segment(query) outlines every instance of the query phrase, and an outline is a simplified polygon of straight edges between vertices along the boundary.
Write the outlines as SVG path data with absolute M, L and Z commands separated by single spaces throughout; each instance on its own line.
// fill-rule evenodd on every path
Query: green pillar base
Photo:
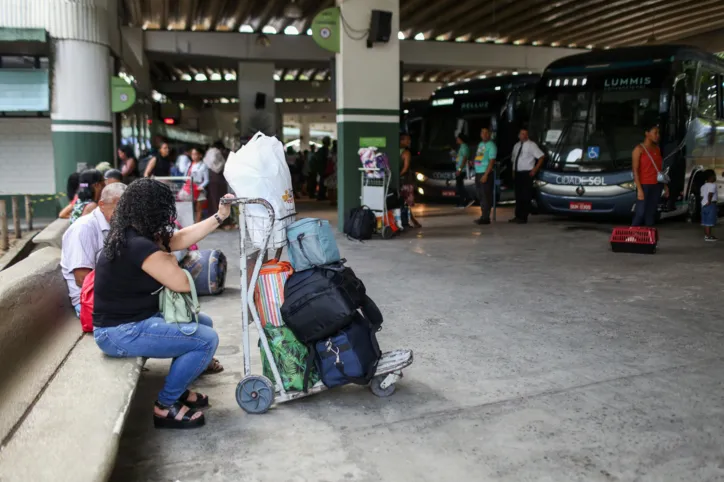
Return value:
M 68 177 L 78 170 L 78 165 L 85 163 L 91 168 L 102 162 L 110 162 L 112 166 L 114 162 L 114 154 L 113 137 L 109 127 L 109 132 L 71 132 L 54 130 L 52 134 L 54 157 L 56 192 L 65 192 Z
M 350 209 L 361 206 L 361 173 L 358 169 L 362 167 L 359 157 L 360 138 L 385 138 L 385 147 L 377 148 L 381 152 L 386 153 L 390 162 L 392 177 L 390 189 L 394 190 L 399 188 L 400 157 L 399 152 L 399 123 L 391 122 L 372 122 L 344 121 L 338 123 L 338 149 L 339 155 L 337 171 L 338 175 L 338 229 L 342 232 L 345 218 Z

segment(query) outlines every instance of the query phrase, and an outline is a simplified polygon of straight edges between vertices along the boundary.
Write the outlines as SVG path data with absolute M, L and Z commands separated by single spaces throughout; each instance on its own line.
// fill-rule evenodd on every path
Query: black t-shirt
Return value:
M 165 177 L 170 175 L 171 164 L 172 164 L 169 158 L 160 156 L 160 154 L 156 154 L 156 163 L 153 170 L 152 175 L 156 177 Z
M 159 282 L 143 271 L 141 267 L 146 258 L 160 249 L 154 242 L 140 235 L 130 227 L 126 233 L 126 246 L 110 261 L 103 250 L 95 267 L 94 303 L 93 322 L 95 327 L 109 327 L 144 320 L 159 312 L 159 296 L 157 292 L 162 286 Z

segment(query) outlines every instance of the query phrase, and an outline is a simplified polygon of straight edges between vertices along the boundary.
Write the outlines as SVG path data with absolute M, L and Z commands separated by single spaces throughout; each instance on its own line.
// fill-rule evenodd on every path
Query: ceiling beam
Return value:
M 145 47 L 150 56 L 201 57 L 209 66 L 214 60 L 229 63 L 242 60 L 269 62 L 286 65 L 307 64 L 308 68 L 329 66 L 330 53 L 319 48 L 311 37 L 305 35 L 297 36 L 273 35 L 269 37 L 270 43 L 268 47 L 256 45 L 256 35 L 233 33 L 201 32 L 145 31 Z M 468 43 L 402 41 L 400 45 L 400 58 L 408 68 L 422 70 L 458 69 L 473 70 L 487 69 L 541 71 L 553 60 L 584 51 L 572 49 Z
M 699 13 L 695 16 L 687 16 L 685 20 L 679 19 L 680 20 L 673 19 L 664 26 L 658 26 L 655 32 L 657 39 L 675 39 L 684 36 L 688 36 L 702 31 L 711 30 L 724 25 L 724 4 L 714 10 L 714 9 L 701 13 Z M 651 36 L 651 32 L 644 27 L 636 30 L 637 34 L 633 32 L 628 32 L 617 37 L 609 43 L 613 45 L 633 44 L 644 41 Z

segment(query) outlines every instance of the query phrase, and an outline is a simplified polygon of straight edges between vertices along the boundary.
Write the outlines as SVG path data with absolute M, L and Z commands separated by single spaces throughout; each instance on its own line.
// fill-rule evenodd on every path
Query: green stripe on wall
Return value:
M 385 152 L 388 156 L 393 176 L 390 189 L 397 189 L 400 168 L 399 147 L 399 123 L 351 122 L 342 122 L 337 124 L 338 128 L 338 135 L 340 159 L 338 163 L 338 213 L 339 217 L 338 228 L 342 232 L 344 220 L 350 209 L 360 206 L 361 184 L 361 174 L 359 170 L 361 166 L 358 153 L 360 146 L 360 138 L 381 137 L 386 138 L 386 148 L 380 149 L 381 152 Z
M 61 125 L 77 125 L 96 126 L 111 127 L 113 122 L 105 121 L 100 121 L 78 120 L 60 120 L 52 119 L 51 122 L 52 124 Z
M 353 114 L 358 115 L 394 115 L 399 116 L 401 110 L 397 109 L 376 109 L 354 108 L 343 108 L 336 111 L 337 114 L 345 114 L 349 115 Z
M 78 164 L 83 163 L 93 167 L 102 162 L 109 162 L 114 165 L 113 135 L 109 132 L 62 132 L 54 131 L 52 133 L 56 187 L 56 191 L 65 192 L 68 177 L 78 169 Z

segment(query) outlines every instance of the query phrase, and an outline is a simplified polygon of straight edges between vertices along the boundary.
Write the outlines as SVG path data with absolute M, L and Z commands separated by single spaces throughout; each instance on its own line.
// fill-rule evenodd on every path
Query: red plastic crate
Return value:
M 658 241 L 658 233 L 656 228 L 644 227 L 617 227 L 613 229 L 610 239 L 611 247 L 614 252 L 625 252 L 649 254 L 655 254 Z

